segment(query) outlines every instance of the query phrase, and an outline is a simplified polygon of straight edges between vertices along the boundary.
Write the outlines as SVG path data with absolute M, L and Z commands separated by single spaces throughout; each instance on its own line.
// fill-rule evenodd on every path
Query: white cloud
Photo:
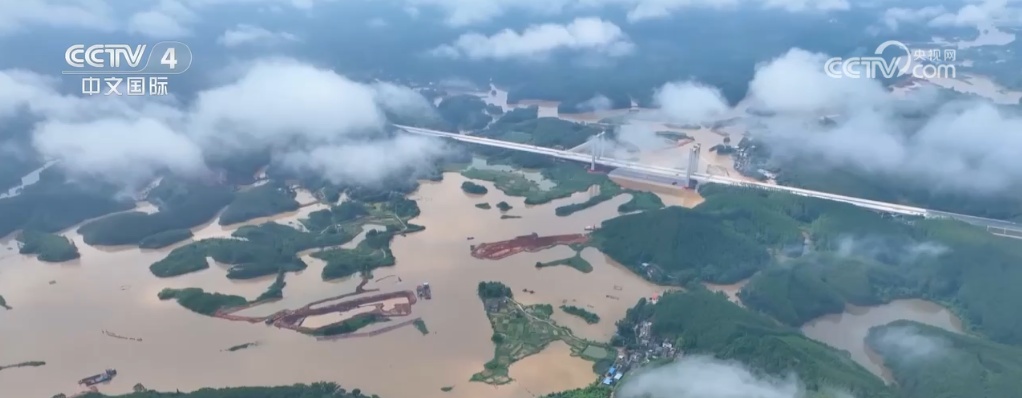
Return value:
M 608 110 L 613 108 L 613 103 L 609 98 L 603 95 L 597 95 L 577 105 L 577 110 L 583 112 L 596 112 Z
M 454 43 L 442 46 L 434 50 L 434 54 L 453 57 L 463 56 L 472 59 L 542 58 L 560 50 L 571 50 L 601 53 L 610 56 L 620 56 L 630 53 L 634 47 L 622 30 L 616 24 L 596 18 L 577 18 L 567 25 L 553 24 L 534 25 L 527 28 L 520 33 L 510 30 L 505 30 L 490 36 L 486 36 L 478 33 L 470 33 L 460 36 Z
M 730 108 L 726 100 L 717 88 L 693 82 L 688 81 L 667 83 L 655 92 L 654 100 L 664 117 L 672 122 L 690 124 L 688 123 L 700 124 L 718 120 L 728 113 Z
M 891 30 L 898 30 L 901 23 L 918 24 L 926 23 L 948 11 L 942 6 L 929 6 L 916 9 L 896 7 L 886 10 L 882 18 L 883 23 Z
M 794 12 L 823 11 L 834 11 L 849 10 L 851 6 L 848 0 L 763 0 L 763 6 L 766 8 L 774 8 Z
M 415 9 L 417 15 L 420 8 L 429 7 L 436 8 L 442 11 L 446 16 L 445 22 L 449 25 L 459 27 L 489 21 L 509 11 L 518 10 L 526 11 L 533 13 L 552 15 L 561 13 L 564 8 L 578 0 L 491 0 L 485 1 L 463 0 L 400 0 L 408 3 L 408 9 Z
M 767 142 L 776 156 L 813 159 L 819 166 L 848 168 L 881 176 L 895 176 L 925 184 L 935 190 L 969 190 L 977 194 L 994 193 L 1022 185 L 1022 126 L 1022 117 L 1003 112 L 989 103 L 978 101 L 938 105 L 933 91 L 923 90 L 901 99 L 889 94 L 878 81 L 866 79 L 836 79 L 827 77 L 823 72 L 822 61 L 827 56 L 795 49 L 783 56 L 759 67 L 750 87 L 750 101 L 759 107 L 776 112 L 777 116 L 764 120 L 766 128 L 755 136 Z M 907 111 L 925 111 L 932 115 L 911 122 L 902 116 Z M 816 123 L 819 116 L 838 114 L 835 125 L 824 127 Z
M 274 32 L 261 27 L 245 24 L 240 24 L 235 27 L 226 31 L 218 38 L 217 42 L 226 47 L 235 47 L 248 44 L 254 44 L 266 46 L 271 46 L 286 42 L 294 42 L 300 40 L 293 34 L 284 31 Z
M 0 36 L 24 32 L 33 27 L 80 28 L 107 32 L 122 31 L 158 39 L 174 39 L 190 35 L 200 16 L 209 8 L 219 6 L 229 6 L 247 9 L 260 5 L 261 9 L 295 9 L 305 11 L 312 9 L 318 4 L 337 0 L 170 0 L 150 1 L 90 0 L 42 0 L 8 1 L 0 1 Z
M 168 39 L 173 39 L 185 37 L 192 34 L 188 25 L 196 20 L 197 16 L 192 10 L 181 3 L 173 0 L 161 0 L 156 6 L 148 10 L 135 13 L 128 19 L 127 32 L 144 35 L 153 38 Z
M 430 7 L 438 9 L 446 16 L 445 22 L 449 25 L 457 27 L 486 22 L 510 12 L 521 11 L 533 14 L 549 16 L 570 12 L 590 12 L 609 7 L 626 10 L 629 20 L 634 22 L 648 19 L 665 17 L 689 8 L 740 9 L 747 9 L 756 7 L 770 9 L 780 9 L 792 12 L 817 12 L 850 9 L 850 3 L 846 0 L 489 0 L 485 1 L 473 0 L 402 0 L 414 8 Z
M 58 87 L 59 80 L 53 77 L 41 75 L 30 71 L 13 69 L 15 70 L 0 70 L 0 120 L 20 114 L 24 114 L 44 118 L 58 118 L 62 120 L 88 120 L 111 114 L 138 117 L 145 115 L 167 119 L 173 119 L 179 116 L 179 112 L 167 103 L 173 103 L 173 97 L 163 98 L 164 102 L 156 101 L 138 101 L 115 97 L 107 97 L 102 100 L 95 100 L 69 95 L 60 94 Z
M 102 0 L 33 0 L 29 1 L 0 1 L 0 35 L 7 33 L 18 32 L 35 26 L 52 27 L 86 28 L 102 31 L 112 31 L 116 29 L 117 25 L 113 10 Z
M 369 185 L 381 181 L 381 176 L 397 174 L 410 167 L 416 170 L 424 170 L 435 159 L 445 154 L 447 150 L 440 141 L 418 136 L 400 135 L 392 139 L 379 142 L 350 142 L 342 144 L 315 147 L 309 151 L 299 151 L 286 153 L 280 157 L 280 164 L 293 170 L 313 172 L 335 183 L 350 182 Z
M 241 71 L 224 85 L 201 91 L 191 106 L 182 107 L 171 99 L 154 99 L 143 97 L 80 97 L 60 94 L 55 79 L 24 71 L 0 70 L 0 121 L 25 114 L 41 120 L 33 129 L 32 144 L 44 157 L 63 160 L 60 164 L 73 175 L 96 177 L 131 189 L 137 188 L 157 173 L 166 171 L 192 176 L 205 170 L 204 155 L 227 155 L 268 149 L 295 169 L 321 172 L 334 178 L 345 176 L 364 182 L 381 180 L 393 172 L 423 165 L 443 150 L 441 143 L 426 139 L 413 139 L 386 134 L 384 110 L 400 115 L 421 116 L 433 111 L 427 100 L 410 89 L 388 83 L 362 84 L 331 71 L 288 59 L 268 59 L 258 61 Z M 348 167 L 359 172 L 358 178 L 349 175 Z M 342 153 L 348 159 L 329 159 Z M 377 163 L 365 160 L 372 153 Z
M 165 170 L 184 176 L 197 176 L 205 171 L 201 149 L 185 135 L 174 130 L 162 121 L 144 118 L 135 120 L 125 119 L 102 119 L 81 123 L 72 123 L 60 121 L 48 121 L 37 126 L 33 138 L 34 146 L 45 156 L 64 160 L 60 167 L 105 180 L 110 176 L 116 176 L 116 183 L 131 187 L 141 187 L 153 179 L 157 171 Z
M 724 361 L 702 356 L 686 356 L 671 364 L 639 372 L 619 387 L 614 395 L 620 398 L 805 398 L 805 390 L 794 376 L 782 379 L 758 375 L 740 363 Z
M 824 64 L 828 56 L 823 54 L 812 53 L 796 48 L 775 59 L 757 66 L 756 74 L 749 85 L 749 95 L 755 105 L 775 112 L 808 114 L 813 116 L 840 111 L 850 108 L 866 107 L 888 97 L 884 88 L 872 81 L 864 79 L 837 79 L 829 77 L 824 70 Z
M 950 347 L 948 342 L 941 338 L 922 334 L 917 327 L 907 325 L 903 326 L 889 326 L 874 332 L 873 341 L 879 350 L 904 360 L 934 360 L 934 357 L 945 354 Z
M 378 82 L 371 85 L 375 92 L 375 101 L 382 109 L 400 116 L 420 118 L 427 118 L 435 115 L 435 110 L 431 102 L 417 92 L 407 87 L 385 82 Z
M 107 31 L 127 31 L 157 38 L 178 38 L 190 34 L 198 19 L 181 13 L 184 9 L 189 14 L 200 15 L 208 8 L 228 6 L 265 11 L 278 11 L 290 9 L 308 11 L 320 4 L 338 0 L 162 0 L 151 7 L 152 2 L 136 2 L 113 0 L 27 0 L 27 1 L 0 1 L 0 34 L 23 31 L 27 27 L 37 26 L 56 27 L 73 27 Z M 746 9 L 758 7 L 781 9 L 793 12 L 814 12 L 848 9 L 848 0 L 392 0 L 404 3 L 403 9 L 411 16 L 417 16 L 422 8 L 438 9 L 444 16 L 445 23 L 451 26 L 461 27 L 490 21 L 509 12 L 521 12 L 542 16 L 553 16 L 568 13 L 599 12 L 609 7 L 627 12 L 630 21 L 664 17 L 689 8 Z
M 335 137 L 381 128 L 385 122 L 383 114 L 375 101 L 375 92 L 372 87 L 352 81 L 329 70 L 321 69 L 289 59 L 275 59 L 258 61 L 236 82 L 199 93 L 194 106 L 192 130 L 205 141 L 232 148 L 249 147 L 255 145 L 273 146 L 286 145 L 297 139 L 315 142 L 325 142 Z
M 976 27 L 1010 25 L 1017 25 L 1022 22 L 1022 10 L 1012 5 L 1016 0 L 981 0 L 963 6 L 954 12 L 948 11 L 934 17 L 929 24 L 933 26 L 944 27 L 950 26 L 957 27 Z

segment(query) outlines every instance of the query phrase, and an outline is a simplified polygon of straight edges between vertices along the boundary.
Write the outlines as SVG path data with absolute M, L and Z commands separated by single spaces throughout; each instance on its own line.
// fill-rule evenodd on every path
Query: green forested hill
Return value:
M 268 216 L 299 209 L 299 204 L 295 199 L 296 193 L 281 183 L 271 182 L 260 186 L 238 193 L 230 204 L 224 209 L 218 221 L 220 225 L 228 225 L 251 220 L 260 217 Z
M 441 117 L 452 131 L 467 130 L 475 130 L 484 128 L 491 122 L 492 116 L 488 115 L 486 111 L 486 103 L 480 98 L 475 95 L 457 95 L 444 98 L 436 108 Z
M 27 229 L 44 232 L 57 232 L 71 227 L 88 219 L 119 211 L 130 209 L 133 205 L 130 201 L 114 200 L 116 188 L 98 182 L 78 183 L 68 181 L 64 173 L 58 167 L 50 167 L 40 173 L 40 178 L 38 182 L 23 189 L 19 195 L 0 200 L 0 236 L 5 236 L 19 229 Z
M 752 239 L 726 226 L 715 216 L 679 207 L 669 207 L 664 209 L 627 215 L 605 221 L 600 229 L 593 234 L 595 244 L 601 251 L 620 263 L 642 274 L 646 272 L 643 262 L 662 269 L 667 275 L 662 281 L 684 282 L 696 278 L 717 283 L 732 283 L 750 276 L 770 262 L 770 256 L 766 248 Z
M 889 324 L 871 329 L 867 339 L 868 345 L 881 355 L 887 367 L 891 370 L 900 390 L 905 398 L 1016 398 L 1022 394 L 1022 349 L 986 341 L 972 336 L 965 336 L 934 327 L 909 321 L 897 321 Z
M 658 281 L 682 285 L 690 280 L 731 283 L 760 271 L 740 293 L 746 304 L 793 327 L 824 314 L 840 312 L 845 304 L 874 305 L 902 298 L 921 298 L 949 305 L 973 330 L 1005 344 L 1022 345 L 1022 312 L 1013 309 L 1014 303 L 1022 302 L 1022 245 L 1020 241 L 991 235 L 982 229 L 958 222 L 885 215 L 849 205 L 780 193 L 710 185 L 700 189 L 707 201 L 691 210 L 674 207 L 624 216 L 606 221 L 594 235 L 594 244 L 609 256 L 642 275 L 655 280 L 659 269 L 669 276 Z
M 675 292 L 664 295 L 655 305 L 641 300 L 618 325 L 620 339 L 629 339 L 636 324 L 645 320 L 652 321 L 652 334 L 676 342 L 686 355 L 703 354 L 740 362 L 758 371 L 780 377 L 795 372 L 810 391 L 825 391 L 831 389 L 847 390 L 859 398 L 898 397 L 880 379 L 842 353 L 823 344 L 809 339 L 795 329 L 780 325 L 770 318 L 744 309 L 728 301 L 725 296 L 693 286 L 689 292 Z
M 166 178 L 149 195 L 149 201 L 159 207 L 159 211 L 151 214 L 140 212 L 129 212 L 116 214 L 92 221 L 79 228 L 85 242 L 91 245 L 137 245 L 147 238 L 168 231 L 192 228 L 213 219 L 220 210 L 234 199 L 234 193 L 231 187 L 208 185 L 196 182 L 183 181 Z
M 770 314 L 791 325 L 799 325 L 821 315 L 840 311 L 844 304 L 873 305 L 901 298 L 922 298 L 947 304 L 966 322 L 970 329 L 1003 343 L 1022 346 L 1022 313 L 1013 309 L 1013 303 L 1022 302 L 1022 292 L 1014 286 L 1022 282 L 1022 248 L 1018 241 L 994 236 L 978 228 L 949 221 L 918 220 L 905 229 L 893 222 L 890 231 L 899 231 L 879 240 L 850 240 L 855 247 L 844 253 L 819 253 L 775 267 L 754 277 L 740 294 L 748 306 Z

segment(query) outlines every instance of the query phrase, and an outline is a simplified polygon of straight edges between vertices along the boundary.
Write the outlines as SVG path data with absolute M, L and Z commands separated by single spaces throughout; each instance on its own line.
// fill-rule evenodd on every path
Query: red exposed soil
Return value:
M 588 241 L 588 235 L 582 234 L 557 235 L 541 237 L 534 233 L 529 235 L 519 236 L 510 240 L 488 243 L 477 244 L 472 247 L 472 256 L 477 258 L 495 260 L 501 259 L 524 251 L 531 252 L 536 252 L 560 245 L 581 244 Z
M 357 287 L 355 292 L 327 298 L 315 301 L 295 310 L 282 310 L 268 316 L 252 316 L 234 315 L 238 312 L 262 304 L 258 302 L 242 306 L 219 310 L 213 316 L 233 321 L 243 321 L 251 323 L 261 322 L 281 328 L 293 330 L 307 334 L 313 332 L 315 328 L 301 327 L 301 322 L 307 317 L 347 311 L 363 306 L 374 305 L 375 309 L 367 313 L 389 317 L 410 315 L 412 306 L 418 301 L 415 291 L 401 291 L 377 294 L 339 302 L 335 301 L 370 292 L 378 291 L 380 289 L 364 289 L 368 279 L 363 279 L 362 283 Z M 413 320 L 393 325 L 370 332 L 348 334 L 341 336 L 335 336 L 327 339 L 374 336 L 410 324 Z M 390 309 L 385 309 L 382 301 L 402 297 L 406 299 L 407 303 L 397 303 Z M 316 306 L 330 302 L 334 303 L 317 307 Z

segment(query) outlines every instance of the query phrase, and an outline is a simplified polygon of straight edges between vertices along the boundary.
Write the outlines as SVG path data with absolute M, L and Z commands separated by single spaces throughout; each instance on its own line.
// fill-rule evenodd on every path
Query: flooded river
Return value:
M 567 267 L 536 269 L 533 264 L 573 255 L 565 246 L 537 253 L 523 253 L 497 261 L 475 259 L 469 255 L 469 244 L 506 239 L 534 232 L 544 235 L 581 232 L 585 226 L 616 216 L 616 207 L 628 199 L 627 194 L 567 217 L 555 217 L 555 206 L 586 200 L 586 192 L 542 206 L 525 206 L 522 198 L 507 197 L 483 181 L 490 192 L 480 199 L 461 192 L 462 176 L 448 173 L 443 182 L 426 182 L 412 197 L 418 200 L 423 214 L 412 222 L 426 226 L 426 231 L 395 238 L 392 246 L 398 265 L 377 271 L 370 286 L 386 291 L 413 289 L 417 283 L 430 282 L 434 299 L 421 301 L 413 307 L 413 317 L 423 318 L 431 334 L 423 336 L 411 326 L 373 337 L 322 342 L 294 332 L 256 324 L 233 322 L 197 315 L 171 302 L 156 299 L 160 289 L 192 287 L 253 298 L 265 290 L 273 278 L 244 281 L 228 281 L 224 265 L 175 278 L 157 279 L 147 268 L 169 250 L 88 247 L 74 231 L 67 232 L 81 250 L 83 258 L 66 264 L 48 264 L 17 254 L 14 241 L 0 245 L 0 291 L 14 310 L 0 310 L 0 365 L 38 360 L 48 362 L 43 367 L 10 369 L 0 372 L 0 392 L 15 397 L 43 397 L 80 391 L 75 381 L 111 367 L 120 372 L 111 384 L 100 387 L 104 393 L 127 393 L 136 382 L 157 390 L 192 390 L 207 386 L 274 385 L 327 380 L 390 398 L 411 397 L 528 397 L 583 386 L 595 380 L 588 361 L 570 357 L 567 348 L 560 343 L 511 367 L 510 375 L 518 381 L 499 387 L 467 381 L 493 356 L 492 331 L 476 293 L 477 282 L 497 279 L 509 285 L 521 302 L 577 305 L 598 314 L 603 320 L 594 326 L 555 310 L 555 318 L 583 337 L 605 340 L 612 336 L 615 322 L 640 298 L 649 297 L 664 290 L 644 281 L 591 248 L 582 254 L 595 268 L 587 275 Z M 305 255 L 310 268 L 298 274 L 288 274 L 284 300 L 249 311 L 264 312 L 296 307 L 355 289 L 355 278 L 327 283 L 319 279 L 323 264 Z M 499 210 L 479 210 L 472 205 L 481 202 L 507 201 L 520 219 L 501 220 Z M 223 227 L 214 222 L 195 229 L 198 238 L 227 236 L 240 225 Z M 290 224 L 324 205 L 312 205 L 273 219 Z M 233 352 L 223 351 L 230 346 L 259 341 L 259 346 Z M 102 331 L 143 341 L 112 338 Z M 441 392 L 443 386 L 455 386 L 451 392 Z
M 888 382 L 892 381 L 890 373 L 884 366 L 881 358 L 867 346 L 864 340 L 870 328 L 886 324 L 898 320 L 910 320 L 960 333 L 964 333 L 961 321 L 948 310 L 934 303 L 922 300 L 898 300 L 887 304 L 873 307 L 851 307 L 841 314 L 827 315 L 812 321 L 802 327 L 803 333 L 809 337 L 850 353 L 852 358 L 872 372 L 882 377 Z

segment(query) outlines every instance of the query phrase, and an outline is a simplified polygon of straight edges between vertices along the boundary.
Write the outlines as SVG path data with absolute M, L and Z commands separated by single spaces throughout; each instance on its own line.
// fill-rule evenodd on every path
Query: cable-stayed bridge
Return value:
M 457 141 L 527 152 L 587 163 L 593 167 L 597 165 L 628 170 L 633 174 L 644 174 L 654 178 L 712 183 L 786 192 L 791 194 L 840 202 L 887 213 L 935 218 L 948 218 L 987 228 L 989 232 L 1003 236 L 1022 239 L 1022 225 L 1000 220 L 971 216 L 848 196 L 755 181 L 750 181 L 698 172 L 698 148 L 692 151 L 686 169 L 650 165 L 603 156 L 606 144 L 602 133 L 588 142 L 570 150 L 562 150 L 468 135 L 400 125 L 394 126 L 411 134 L 452 139 Z

